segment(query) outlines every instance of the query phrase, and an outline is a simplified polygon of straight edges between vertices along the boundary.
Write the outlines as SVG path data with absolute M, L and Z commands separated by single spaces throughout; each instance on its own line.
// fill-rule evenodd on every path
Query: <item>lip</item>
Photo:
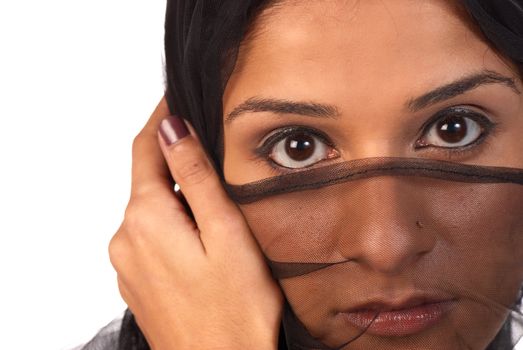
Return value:
M 359 305 L 348 310 L 339 313 L 343 320 L 355 327 L 370 334 L 380 336 L 405 336 L 421 332 L 433 326 L 443 319 L 446 314 L 455 306 L 457 299 L 446 296 L 431 295 L 422 293 L 399 300 L 395 300 L 375 299 Z

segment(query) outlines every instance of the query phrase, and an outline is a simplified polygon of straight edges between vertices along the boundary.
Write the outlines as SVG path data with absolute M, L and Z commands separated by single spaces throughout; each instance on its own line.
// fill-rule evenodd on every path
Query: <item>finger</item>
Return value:
M 175 195 L 176 195 L 179 201 L 183 206 L 185 210 L 185 211 L 191 220 L 195 221 L 194 215 L 183 193 L 181 190 L 177 190 L 179 191 L 175 191 Z
M 217 226 L 225 227 L 243 218 L 239 209 L 228 196 L 209 158 L 195 135 L 188 130 L 187 126 L 181 118 L 170 116 L 162 121 L 158 134 L 159 143 L 171 173 L 176 182 L 180 187 L 192 211 L 196 222 L 202 233 L 202 239 L 205 239 L 204 235 L 208 230 L 215 231 Z
M 131 195 L 133 196 L 154 191 L 162 191 L 167 190 L 172 191 L 173 184 L 169 170 L 166 165 L 165 161 L 157 141 L 156 134 L 159 125 L 162 119 L 170 114 L 165 97 L 160 102 L 141 131 L 135 138 L 133 142 L 132 176 Z

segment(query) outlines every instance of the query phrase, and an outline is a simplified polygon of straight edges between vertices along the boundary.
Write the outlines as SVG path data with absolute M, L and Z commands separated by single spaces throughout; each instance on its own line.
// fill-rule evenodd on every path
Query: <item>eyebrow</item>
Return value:
M 501 84 L 510 88 L 518 94 L 521 94 L 517 87 L 514 79 L 502 75 L 493 71 L 486 70 L 465 77 L 451 83 L 435 89 L 421 96 L 411 100 L 406 105 L 410 111 L 415 112 L 428 107 L 437 103 L 445 101 L 458 96 L 482 86 L 492 84 Z
M 501 84 L 511 88 L 516 94 L 522 94 L 517 87 L 514 79 L 502 75 L 493 71 L 486 70 L 478 73 L 472 74 L 448 84 L 437 88 L 419 97 L 409 100 L 405 105 L 412 113 L 458 96 L 482 86 L 492 84 Z M 303 102 L 269 98 L 251 97 L 239 105 L 225 117 L 226 125 L 245 113 L 270 112 L 277 114 L 293 114 L 318 118 L 323 118 L 338 119 L 340 115 L 339 109 L 334 105 L 311 102 Z
M 318 118 L 328 118 L 337 119 L 340 115 L 337 107 L 333 105 L 316 103 L 314 102 L 296 102 L 287 100 L 266 98 L 252 97 L 237 106 L 232 112 L 228 114 L 225 120 L 225 123 L 229 123 L 244 113 L 253 112 L 272 112 L 278 114 L 294 114 Z

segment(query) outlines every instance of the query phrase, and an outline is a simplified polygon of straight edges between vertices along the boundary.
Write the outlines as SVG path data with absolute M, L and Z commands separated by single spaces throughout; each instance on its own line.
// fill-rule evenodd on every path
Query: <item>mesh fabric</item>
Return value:
M 520 238 L 523 233 L 523 169 L 457 163 L 419 158 L 389 158 L 384 157 L 346 161 L 278 176 L 247 184 L 225 184 L 230 196 L 239 204 L 287 299 L 284 322 L 289 349 L 485 349 L 503 326 L 511 330 L 497 349 L 511 349 L 521 336 L 522 314 L 519 307 L 523 277 L 523 243 Z M 394 307 L 378 304 L 384 300 L 402 300 L 408 297 L 431 307 L 405 313 L 395 312 Z M 430 322 L 437 319 L 437 324 L 417 332 L 411 330 Z M 459 266 L 470 266 L 482 272 L 473 271 Z M 436 344 L 429 339 L 440 339 Z

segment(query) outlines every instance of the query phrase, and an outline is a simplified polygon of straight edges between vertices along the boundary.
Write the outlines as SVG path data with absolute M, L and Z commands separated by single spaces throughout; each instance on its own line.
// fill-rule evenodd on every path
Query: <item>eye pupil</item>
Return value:
M 468 130 L 467 124 L 465 118 L 461 117 L 450 117 L 445 119 L 444 119 L 438 123 L 438 136 L 446 142 L 449 143 L 458 143 L 462 141 L 467 135 Z
M 300 133 L 286 139 L 285 150 L 289 157 L 296 161 L 303 161 L 308 159 L 314 154 L 315 146 L 314 138 L 304 133 Z

